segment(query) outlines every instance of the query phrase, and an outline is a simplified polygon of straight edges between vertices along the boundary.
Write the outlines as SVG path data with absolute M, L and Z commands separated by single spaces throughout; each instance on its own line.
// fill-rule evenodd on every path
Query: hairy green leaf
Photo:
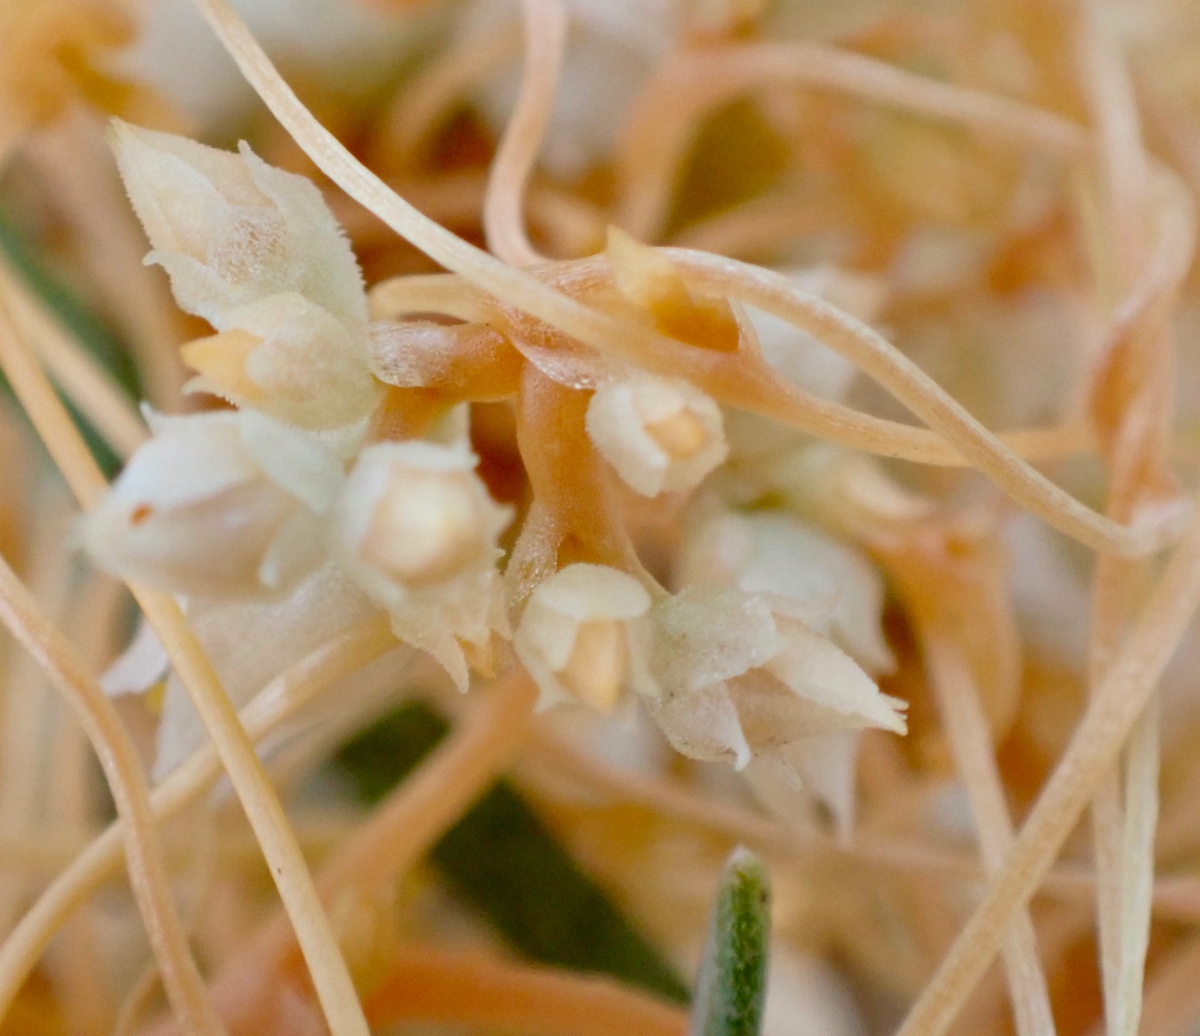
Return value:
M 760 859 L 747 849 L 738 848 L 731 855 L 723 870 L 704 955 L 699 972 L 691 1019 L 690 1036 L 759 1036 L 765 1007 L 770 933 L 770 890 L 767 872 Z

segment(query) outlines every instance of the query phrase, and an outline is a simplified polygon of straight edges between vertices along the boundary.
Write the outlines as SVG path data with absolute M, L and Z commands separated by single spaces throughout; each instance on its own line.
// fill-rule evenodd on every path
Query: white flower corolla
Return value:
M 251 407 L 304 428 L 339 428 L 353 424 L 371 412 L 380 394 L 371 372 L 365 335 L 297 293 L 281 293 L 228 311 L 225 316 L 226 331 L 188 343 L 182 350 L 183 361 L 199 374 L 186 389 L 216 394 L 239 406 Z
M 496 563 L 501 554 L 496 539 L 512 519 L 512 508 L 496 504 L 474 470 L 478 459 L 464 446 L 421 441 L 373 444 L 362 450 L 334 509 L 333 540 L 336 556 L 365 593 L 388 612 L 396 636 L 432 654 L 464 691 L 469 681 L 463 645 L 485 653 L 494 633 L 508 635 L 503 594 Z
M 166 268 L 180 307 L 209 321 L 219 333 L 186 345 L 182 358 L 201 375 L 189 385 L 305 428 L 328 429 L 348 426 L 368 416 L 378 398 L 370 367 L 367 306 L 361 274 L 351 248 L 316 187 L 305 178 L 268 166 L 243 145 L 239 154 L 209 148 L 181 137 L 148 131 L 115 120 L 111 140 L 121 173 L 134 207 L 155 249 L 146 258 Z
M 789 614 L 786 599 L 709 585 L 689 588 L 678 595 L 655 603 L 637 628 L 632 657 L 635 688 L 671 743 L 684 754 L 703 760 L 732 760 L 742 769 L 756 756 L 777 755 L 804 739 L 871 727 L 904 732 L 903 703 L 881 693 L 865 671 L 828 639 Z
M 513 641 L 514 650 L 540 690 L 539 708 L 563 702 L 581 702 L 606 713 L 614 710 L 626 681 L 629 652 L 630 623 L 647 613 L 650 606 L 650 595 L 634 577 L 607 566 L 578 563 L 569 565 L 538 585 L 528 600 Z
M 85 548 L 100 568 L 148 585 L 191 596 L 224 598 L 279 591 L 312 570 L 324 558 L 323 522 L 342 478 L 342 459 L 350 443 L 332 437 L 303 432 L 251 412 L 223 412 L 167 418 L 150 416 L 154 435 L 134 455 L 99 505 L 83 519 L 81 534 Z
M 763 512 L 718 512 L 697 523 L 685 536 L 675 572 L 680 587 L 710 582 L 728 584 L 748 593 L 760 593 L 787 597 L 800 608 L 794 613 L 816 631 L 828 636 L 870 673 L 890 672 L 894 663 L 882 632 L 881 621 L 885 590 L 881 574 L 864 554 L 786 514 Z
M 663 492 L 682 491 L 694 488 L 725 459 L 727 452 L 720 409 L 711 398 L 684 380 L 663 378 L 639 372 L 601 386 L 592 397 L 585 417 L 588 434 L 600 453 L 627 485 L 644 496 L 653 497 Z
M 228 310 L 281 293 L 296 293 L 328 311 L 334 318 L 366 328 L 367 310 L 361 274 L 351 248 L 316 187 L 306 178 L 268 166 L 243 143 L 238 154 L 211 148 L 179 136 L 147 130 L 114 119 L 110 140 L 129 196 L 154 249 L 146 259 L 167 269 L 179 305 L 224 330 Z

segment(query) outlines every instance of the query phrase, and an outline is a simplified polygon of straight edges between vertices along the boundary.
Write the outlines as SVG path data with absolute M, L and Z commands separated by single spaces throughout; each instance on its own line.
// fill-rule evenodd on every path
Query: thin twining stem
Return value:
M 392 791 L 322 867 L 317 881 L 320 894 L 327 903 L 350 890 L 368 897 L 412 867 L 507 766 L 522 743 L 536 697 L 536 687 L 519 666 L 498 679 L 490 689 L 480 691 L 479 700 L 451 736 L 412 776 Z M 276 914 L 248 941 L 246 947 L 224 965 L 213 987 L 220 1014 L 235 1032 L 262 1026 L 281 969 L 286 966 L 295 942 L 285 915 Z
M 961 466 L 967 463 L 951 444 L 930 430 L 874 417 L 831 400 L 821 399 L 759 370 L 760 376 L 749 381 L 733 377 L 729 368 L 746 366 L 738 357 L 696 350 L 669 358 L 656 354 L 639 357 L 640 366 L 667 375 L 689 375 L 721 402 L 758 411 L 829 442 L 877 455 L 938 466 Z M 415 314 L 436 313 L 472 322 L 496 320 L 495 306 L 487 296 L 453 273 L 396 277 L 380 283 L 369 291 L 370 312 L 375 319 L 394 320 Z M 1055 428 L 1032 428 L 1001 434 L 998 441 L 1026 461 L 1048 461 L 1089 452 L 1094 444 L 1090 431 L 1079 422 Z M 572 264 L 578 271 L 590 265 L 599 271 L 602 261 L 594 258 Z
M 381 1029 L 406 1021 L 446 1023 L 495 1032 L 518 1032 L 534 1036 L 684 1036 L 688 1019 L 684 1012 L 611 980 L 509 961 L 475 951 L 449 951 L 429 945 L 404 947 L 393 959 L 389 974 L 366 1001 L 368 1019 Z
M 699 115 L 723 101 L 752 89 L 783 85 L 806 86 L 834 90 L 874 102 L 942 120 L 958 122 L 1000 138 L 1070 158 L 1086 155 L 1091 141 L 1083 127 L 1059 115 L 1019 101 L 929 79 L 866 56 L 815 43 L 786 43 L 766 41 L 680 52 L 649 80 L 629 117 L 617 149 L 617 223 L 640 240 L 655 240 L 662 229 L 678 168 L 698 128 Z
M 1014 913 L 1026 905 L 1048 871 L 1105 773 L 1112 767 L 1200 602 L 1200 517 L 1194 517 L 1128 639 L 1124 643 L 1005 860 L 1003 870 L 989 882 L 982 900 L 899 1030 L 899 1036 L 943 1036 L 993 958 Z
M 941 720 L 972 809 L 986 872 L 991 876 L 999 871 L 1013 842 L 1013 827 L 986 717 L 968 662 L 961 650 L 933 620 L 918 625 L 922 648 Z M 1038 953 L 1037 937 L 1028 911 L 1018 911 L 1004 936 L 1003 954 L 1017 1031 L 1022 1036 L 1055 1033 L 1045 976 Z
M 688 358 L 698 351 L 629 320 L 621 320 L 579 304 L 516 268 L 509 267 L 423 216 L 357 160 L 297 99 L 227 0 L 196 0 L 197 4 L 251 85 L 312 161 L 337 184 L 399 234 L 436 261 L 483 290 L 601 352 L 642 362 L 647 357 Z M 1023 463 L 972 420 L 962 427 L 962 409 L 956 406 L 935 408 L 972 441 L 967 457 L 975 464 L 984 459 L 993 472 L 1001 472 L 1020 502 L 1032 501 L 1041 515 L 1065 533 L 1099 550 L 1133 556 L 1156 550 L 1178 530 L 1171 528 L 1132 528 L 1115 523 L 1078 503 Z
M 124 826 L 118 819 L 87 845 L 45 891 L 18 924 L 0 950 L 0 1019 L 6 1014 L 15 997 L 56 932 L 72 913 L 112 876 L 121 863 Z M 384 616 L 378 616 L 338 636 L 313 651 L 267 684 L 242 710 L 239 716 L 251 740 L 260 741 L 338 680 L 347 677 L 398 645 Z M 211 742 L 206 742 L 150 792 L 150 805 L 155 821 L 166 821 L 188 807 L 208 790 L 221 773 L 221 762 Z
M 1084 92 L 1096 130 L 1106 220 L 1110 233 L 1093 262 L 1127 301 L 1100 362 L 1119 365 L 1117 375 L 1094 380 L 1092 412 L 1108 411 L 1114 425 L 1106 442 L 1111 478 L 1107 514 L 1123 520 L 1160 488 L 1153 483 L 1168 469 L 1166 450 L 1173 413 L 1170 388 L 1171 343 L 1160 306 L 1130 308 L 1128 300 L 1142 297 L 1166 307 L 1173 299 L 1186 268 L 1156 271 L 1147 234 L 1155 210 L 1149 162 L 1142 140 L 1137 104 L 1119 43 L 1090 4 L 1080 8 L 1079 45 Z M 1154 835 L 1158 812 L 1159 754 L 1158 711 L 1155 697 L 1134 727 L 1123 753 L 1123 760 L 1098 784 L 1092 810 L 1100 953 L 1106 1027 L 1110 1036 L 1134 1036 L 1138 1032 L 1151 916 L 1150 889 L 1153 885 Z M 1089 651 L 1090 682 L 1093 689 L 1099 684 L 1135 613 L 1138 595 L 1148 575 L 1146 564 L 1101 557 L 1095 572 Z M 1127 399 L 1120 396 L 1121 384 L 1139 384 L 1141 389 Z M 1157 282 L 1145 278 L 1158 272 Z
M 973 884 L 985 876 L 973 855 L 919 841 L 860 834 L 849 845 L 818 830 L 784 825 L 770 818 L 696 792 L 679 782 L 646 777 L 613 767 L 589 753 L 577 751 L 544 728 L 535 728 L 526 757 L 533 766 L 522 771 L 527 784 L 534 788 L 540 787 L 542 766 L 555 774 L 555 787 L 564 776 L 607 801 L 637 804 L 662 816 L 793 860 L 799 855 L 828 855 L 896 871 L 942 876 Z M 1200 883 L 1191 875 L 1157 878 L 1153 892 L 1155 908 L 1161 918 L 1185 924 L 1200 924 Z M 1093 898 L 1096 878 L 1090 868 L 1062 863 L 1048 872 L 1036 891 L 1040 895 L 1068 903 Z
M 14 319 L 32 344 L 54 381 L 119 457 L 126 459 L 145 441 L 149 434 L 133 400 L 124 390 L 81 346 L 78 340 L 59 323 L 15 276 L 6 261 L 0 260 L 0 289 Z
M 536 265 L 546 259 L 530 245 L 525 226 L 524 203 L 529 179 L 552 113 L 567 38 L 567 15 L 562 0 L 522 0 L 525 46 L 525 60 L 515 109 L 505 129 L 489 172 L 483 207 L 483 225 L 488 246 L 500 259 L 515 266 Z
M 1170 514 L 1161 514 L 1138 530 L 1098 515 L 1021 460 L 905 355 L 873 329 L 822 300 L 795 287 L 785 276 L 740 261 L 679 249 L 664 249 L 692 284 L 764 309 L 814 335 L 877 381 L 1021 505 L 1051 525 L 1099 551 L 1133 555 L 1159 548 L 1176 538 L 1186 515 L 1181 508 Z
M 420 165 L 435 130 L 469 89 L 497 72 L 519 55 L 521 43 L 521 27 L 513 20 L 445 52 L 415 74 L 390 104 L 379 139 L 371 147 L 382 166 L 410 171 Z
M 636 237 L 653 241 L 665 216 L 678 166 L 696 129 L 695 117 L 719 102 L 749 90 L 783 84 L 806 85 L 832 89 L 929 117 L 952 121 L 1030 147 L 1044 149 L 1068 159 L 1092 155 L 1097 146 L 1084 127 L 1062 116 L 1019 101 L 925 78 L 870 57 L 819 44 L 761 42 L 681 53 L 649 82 L 628 123 L 617 158 L 618 197 L 616 222 Z M 1189 265 L 1195 234 L 1192 199 L 1170 167 L 1152 159 L 1147 164 L 1150 186 L 1162 199 L 1152 255 L 1114 316 L 1115 332 L 1157 299 L 1159 286 L 1183 276 Z
M 254 832 L 296 932 L 333 1036 L 368 1036 L 367 1026 L 347 967 L 336 942 L 293 831 L 270 781 L 216 674 L 173 596 L 131 584 L 127 584 L 170 658 L 212 740 Z M 67 412 L 21 336 L 14 334 L 0 299 L 0 366 L 75 496 L 86 509 L 94 505 L 107 489 L 107 482 Z
M 65 638 L 39 608 L 35 599 L 0 557 L 0 620 L 43 668 L 54 685 L 73 706 L 101 764 L 121 820 L 130 883 L 172 1007 L 191 1032 L 216 1036 L 224 1031 L 192 955 L 174 901 L 150 805 L 148 787 L 138 754 L 114 707 Z

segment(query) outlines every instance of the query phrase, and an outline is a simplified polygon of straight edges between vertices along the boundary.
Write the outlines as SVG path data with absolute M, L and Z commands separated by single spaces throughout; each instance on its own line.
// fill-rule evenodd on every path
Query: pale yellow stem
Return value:
M 1119 42 L 1094 5 L 1083 4 L 1080 14 L 1080 49 L 1084 92 L 1096 130 L 1111 250 L 1096 256 L 1099 282 L 1123 300 L 1101 361 L 1121 363 L 1127 380 L 1144 379 L 1141 391 L 1131 399 L 1115 401 L 1127 410 L 1114 416 L 1119 426 L 1107 459 L 1113 474 L 1107 513 L 1118 520 L 1130 516 L 1156 486 L 1144 483 L 1166 469 L 1164 451 L 1174 410 L 1158 391 L 1170 377 L 1170 341 L 1150 305 L 1172 299 L 1189 261 L 1173 269 L 1151 251 L 1150 224 L 1155 212 L 1150 165 L 1143 143 L 1136 101 Z M 1153 697 L 1132 732 L 1120 764 L 1100 783 L 1092 810 L 1101 968 L 1108 1036 L 1137 1036 L 1142 1007 L 1142 990 L 1151 916 L 1150 890 L 1154 879 L 1154 835 L 1158 812 L 1159 744 L 1157 699 Z M 1102 557 L 1096 569 L 1090 649 L 1090 672 L 1093 689 L 1102 679 L 1136 612 L 1139 591 L 1147 576 L 1146 565 Z M 1149 398 L 1155 411 L 1150 434 L 1137 434 Z M 1183 253 L 1190 259 L 1194 230 L 1187 218 L 1177 220 L 1188 239 Z M 1114 406 L 1101 395 L 1111 382 L 1100 379 L 1092 407 Z M 1148 301 L 1143 307 L 1130 305 L 1139 295 Z
M 269 779 L 218 678 L 173 596 L 130 585 L 130 589 L 162 644 L 213 741 L 260 844 L 272 876 L 295 929 L 333 1036 L 368 1036 L 368 1030 L 348 970 L 335 941 L 302 854 Z M 90 509 L 107 489 L 106 480 L 40 368 L 11 326 L 0 305 L 0 365 L 78 501 Z
M 929 623 L 921 631 L 922 645 L 941 720 L 972 810 L 987 875 L 998 873 L 1013 842 L 1013 827 L 988 723 L 967 660 L 946 635 Z M 1018 1035 L 1027 1036 L 1055 1033 L 1045 975 L 1039 958 L 1036 934 L 1028 910 L 1021 910 L 1015 915 L 1004 938 L 1003 954 Z
M 483 700 L 471 710 L 451 738 L 386 798 L 323 866 L 317 881 L 322 897 L 327 903 L 350 888 L 368 896 L 409 869 L 503 771 L 520 745 L 538 692 L 524 671 L 518 667 L 499 679 L 490 690 L 480 692 Z M 262 1026 L 278 973 L 295 944 L 285 916 L 276 916 L 223 968 L 213 990 L 223 1017 L 235 1033 Z
M 1023 461 L 909 359 L 873 329 L 815 296 L 795 288 L 785 276 L 738 261 L 680 249 L 664 249 L 691 283 L 764 309 L 814 335 L 876 380 L 961 453 L 963 457 L 1022 506 L 1056 528 L 1099 551 L 1133 556 L 1161 548 L 1176 539 L 1188 509 L 1180 507 L 1155 516 L 1140 527 L 1124 526 L 1088 508 Z M 781 420 L 786 416 L 786 401 L 781 396 L 773 402 Z
M 43 667 L 53 683 L 74 706 L 99 759 L 123 822 L 126 859 L 131 883 L 172 1007 L 191 1032 L 216 1036 L 224 1031 L 192 956 L 176 909 L 153 821 L 148 788 L 139 757 L 112 704 L 77 657 L 71 645 L 41 610 L 8 566 L 0 558 L 0 619 Z
M 0 949 L 0 1018 L 4 1015 L 54 934 L 69 916 L 114 873 L 121 863 L 123 826 L 118 820 L 77 854 L 69 866 L 40 897 Z M 321 646 L 265 686 L 240 714 L 249 736 L 255 740 L 263 738 L 333 684 L 396 646 L 385 616 L 368 621 Z M 221 761 L 210 742 L 195 752 L 152 790 L 150 802 L 155 820 L 166 820 L 193 804 L 221 774 Z
M 525 46 L 525 59 L 516 105 L 490 167 L 483 208 L 483 223 L 489 248 L 501 259 L 515 266 L 533 266 L 546 259 L 530 245 L 525 227 L 524 202 L 529 179 L 552 113 L 567 37 L 567 14 L 561 0 L 522 0 Z
M 0 288 L 15 321 L 28 341 L 32 344 L 53 380 L 119 457 L 126 460 L 148 436 L 148 431 L 134 402 L 117 382 L 84 350 L 80 344 L 44 307 L 15 276 L 6 262 L 0 261 Z
M 640 240 L 654 241 L 661 232 L 680 165 L 699 129 L 699 117 L 720 103 L 749 91 L 781 86 L 805 86 L 838 91 L 895 108 L 943 120 L 959 122 L 990 135 L 1072 159 L 1086 153 L 1090 143 L 1084 128 L 1058 115 L 1021 102 L 929 79 L 866 56 L 815 43 L 755 42 L 681 52 L 654 75 L 635 104 L 617 150 L 618 196 L 616 222 Z
M 398 233 L 448 269 L 487 292 L 601 352 L 644 364 L 690 369 L 698 351 L 633 322 L 614 318 L 582 305 L 483 252 L 427 219 L 360 163 L 297 99 L 227 0 L 195 1 L 246 77 L 278 119 L 321 170 Z M 1174 514 L 1146 529 L 1125 527 L 1091 511 L 1024 464 L 952 401 L 933 392 L 920 380 L 919 371 L 902 369 L 902 377 L 915 377 L 926 410 L 934 413 L 940 429 L 955 428 L 964 454 L 1016 498 L 1068 534 L 1096 549 L 1134 556 L 1150 552 L 1177 536 L 1178 522 Z M 882 340 L 875 336 L 858 342 L 868 354 Z M 845 319 L 832 321 L 845 334 Z M 1047 117 L 1061 130 L 1057 117 Z M 1020 106 L 1023 125 L 1027 110 Z
M 650 778 L 610 766 L 588 753 L 574 749 L 542 727 L 536 727 L 529 741 L 524 772 L 527 784 L 536 791 L 544 784 L 538 768 L 549 769 L 554 775 L 552 787 L 558 787 L 564 777 L 609 802 L 638 804 L 661 815 L 725 837 L 791 858 L 801 855 L 825 854 L 849 858 L 896 871 L 937 875 L 975 884 L 985 877 L 974 857 L 918 841 L 858 833 L 849 845 L 816 829 L 801 830 L 697 792 L 677 782 Z M 1154 906 L 1160 917 L 1186 924 L 1200 924 L 1200 880 L 1189 874 L 1158 878 L 1153 889 Z M 1060 864 L 1048 873 L 1037 892 L 1070 903 L 1093 898 L 1096 886 L 1094 871 L 1076 864 Z
M 12 838 L 38 830 L 39 805 L 49 763 L 44 728 L 53 719 L 58 703 L 39 662 L 27 652 L 19 650 L 6 660 L 0 684 L 0 836 Z M 62 619 L 71 595 L 73 567 L 70 557 L 62 548 L 75 512 L 67 490 L 56 480 L 40 480 L 33 494 L 33 511 L 39 518 L 24 556 L 25 576 L 32 594 L 44 612 L 56 620 Z M 28 881 L 15 875 L 0 883 L 0 932 L 10 931 L 22 903 L 33 891 Z
M 989 883 L 984 897 L 899 1030 L 900 1036 L 943 1036 L 995 955 L 1008 924 L 1033 895 L 1107 770 L 1113 765 L 1200 602 L 1200 518 L 1193 518 L 1181 543 L 1169 561 L 1161 579 L 1095 695 L 1061 759 L 1006 857 L 1003 869 Z
M 419 165 L 436 130 L 468 90 L 502 69 L 520 54 L 521 27 L 512 21 L 465 43 L 433 61 L 409 80 L 404 89 L 392 102 L 384 119 L 380 138 L 373 145 L 381 163 L 411 170 Z

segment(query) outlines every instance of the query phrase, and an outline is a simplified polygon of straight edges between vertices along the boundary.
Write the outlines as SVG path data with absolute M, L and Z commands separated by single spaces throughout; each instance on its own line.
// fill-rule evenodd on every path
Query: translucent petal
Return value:
M 885 590 L 882 577 L 866 556 L 789 515 L 776 512 L 718 513 L 701 522 L 686 535 L 675 573 L 679 586 L 708 582 L 725 582 L 749 593 L 762 593 L 787 597 L 800 607 L 790 613 L 823 634 L 829 635 L 867 669 L 876 672 L 890 671 L 894 663 L 880 627 Z

